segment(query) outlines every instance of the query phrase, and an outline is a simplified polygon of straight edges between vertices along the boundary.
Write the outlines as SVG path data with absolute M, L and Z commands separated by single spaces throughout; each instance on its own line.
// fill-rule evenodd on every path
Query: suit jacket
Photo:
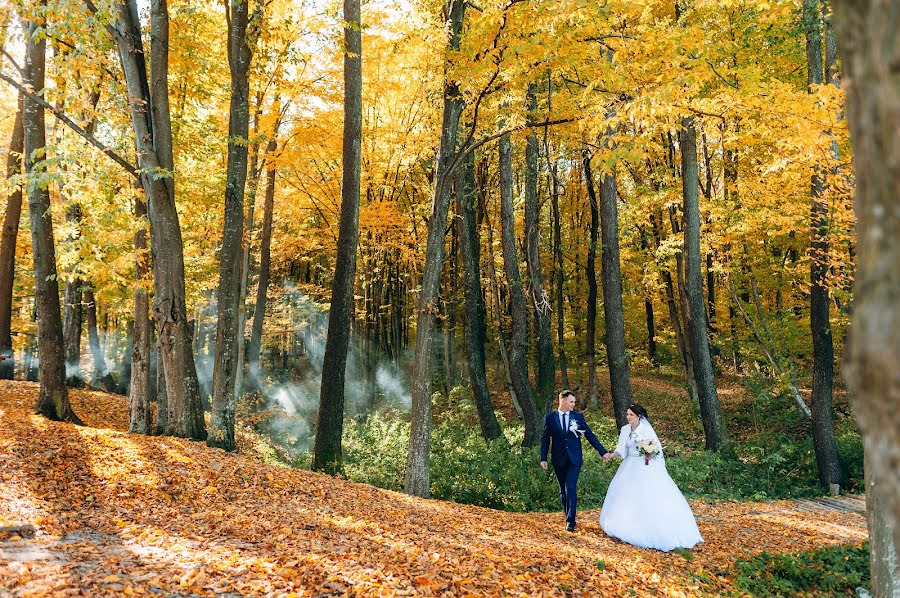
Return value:
M 573 422 L 576 422 L 579 433 L 569 430 L 563 430 L 558 411 L 554 410 L 545 416 L 544 427 L 541 442 L 541 461 L 547 461 L 548 449 L 550 449 L 551 461 L 554 465 L 561 465 L 568 461 L 575 465 L 581 465 L 583 461 L 581 436 L 586 437 L 591 445 L 602 455 L 607 454 L 606 450 L 589 427 L 583 415 L 578 412 L 570 411 L 568 419 L 570 428 Z

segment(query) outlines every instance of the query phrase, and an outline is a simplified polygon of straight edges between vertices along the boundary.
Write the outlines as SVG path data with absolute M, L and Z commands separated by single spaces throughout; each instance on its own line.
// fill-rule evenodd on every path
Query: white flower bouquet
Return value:
M 643 439 L 638 442 L 637 446 L 639 454 L 643 455 L 645 459 L 645 465 L 649 465 L 650 459 L 655 457 L 661 452 L 661 448 L 657 442 L 653 439 Z

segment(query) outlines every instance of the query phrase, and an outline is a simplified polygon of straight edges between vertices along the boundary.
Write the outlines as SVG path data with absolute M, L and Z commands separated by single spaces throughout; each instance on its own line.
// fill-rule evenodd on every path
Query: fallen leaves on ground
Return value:
M 728 571 L 734 560 L 762 552 L 789 552 L 860 541 L 866 537 L 865 518 L 857 513 L 798 510 L 792 502 L 692 504 L 706 542 L 692 551 L 692 557 L 635 548 L 605 536 L 597 523 L 599 510 L 580 513 L 578 533 L 566 533 L 561 513 L 518 514 L 412 497 L 309 472 L 270 465 L 186 440 L 128 434 L 125 398 L 88 391 L 72 392 L 74 410 L 93 428 L 47 421 L 31 412 L 38 386 L 20 381 L 0 383 L 0 527 L 31 526 L 31 537 L 0 537 L 0 593 L 16 596 L 266 595 L 291 596 L 545 596 L 688 595 L 735 592 Z

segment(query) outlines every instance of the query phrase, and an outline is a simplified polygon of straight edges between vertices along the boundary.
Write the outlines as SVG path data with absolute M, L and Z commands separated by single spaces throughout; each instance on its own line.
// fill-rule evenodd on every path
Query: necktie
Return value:
M 568 415 L 567 413 L 563 413 L 563 428 L 567 435 L 568 431 Z

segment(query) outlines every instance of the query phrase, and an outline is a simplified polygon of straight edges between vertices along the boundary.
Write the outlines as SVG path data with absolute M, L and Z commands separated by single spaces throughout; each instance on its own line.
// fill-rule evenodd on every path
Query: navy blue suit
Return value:
M 601 456 L 608 452 L 599 441 L 588 425 L 583 415 L 571 410 L 567 415 L 570 428 L 573 422 L 577 425 L 578 433 L 562 428 L 559 412 L 555 410 L 545 415 L 544 428 L 541 441 L 541 461 L 547 461 L 548 449 L 550 449 L 551 460 L 559 485 L 561 502 L 566 516 L 567 528 L 574 528 L 577 508 L 577 482 L 583 460 L 581 436 L 586 437 L 591 445 L 598 451 Z

